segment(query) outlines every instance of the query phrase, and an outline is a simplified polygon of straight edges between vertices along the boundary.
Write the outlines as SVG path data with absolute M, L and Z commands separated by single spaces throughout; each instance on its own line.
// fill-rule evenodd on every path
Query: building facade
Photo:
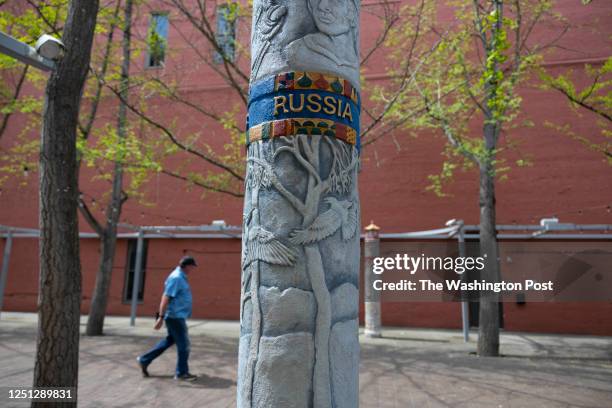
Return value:
M 515 128 L 509 131 L 519 147 L 504 154 L 512 162 L 526 153 L 533 165 L 512 168 L 507 180 L 497 183 L 497 218 L 499 224 L 537 224 L 541 218 L 556 216 L 563 222 L 579 224 L 612 224 L 612 172 L 603 155 L 545 125 L 546 121 L 568 123 L 581 132 L 592 135 L 598 129 L 595 120 L 587 114 L 577 115 L 560 94 L 526 85 L 521 91 L 525 115 L 536 126 Z M 462 219 L 468 224 L 478 224 L 478 176 L 476 171 L 458 172 L 442 198 L 428 190 L 428 175 L 439 173 L 443 162 L 441 153 L 444 140 L 440 135 L 425 135 L 415 138 L 397 129 L 362 149 L 359 185 L 363 226 L 373 219 L 383 233 L 423 230 L 441 227 L 448 219 Z M 144 37 L 152 30 L 164 39 L 162 53 L 156 47 L 134 57 L 134 70 L 177 80 L 181 94 L 192 103 L 216 107 L 221 111 L 234 111 L 237 118 L 246 113 L 232 87 L 214 70 L 224 67 L 215 50 L 201 38 L 185 15 L 153 2 L 141 10 L 135 23 L 136 36 Z M 145 273 L 138 315 L 151 317 L 157 309 L 165 278 L 182 255 L 188 253 L 196 257 L 202 267 L 190 278 L 194 295 L 194 318 L 237 320 L 239 316 L 240 278 L 240 238 L 215 238 L 187 239 L 157 237 L 147 239 Z M 242 217 L 242 198 L 208 191 L 204 196 L 198 187 L 158 172 L 145 185 L 146 206 L 130 199 L 125 205 L 121 222 L 133 225 L 203 225 L 222 219 L 229 225 L 240 225 Z M 612 335 L 612 302 L 576 302 L 572 303 L 506 303 L 503 308 L 505 330 Z M 610 8 L 597 2 L 586 8 L 578 2 L 559 2 L 559 12 L 567 17 L 575 27 L 566 34 L 563 47 L 548 56 L 546 64 L 554 72 L 563 72 L 569 68 L 579 71 L 585 63 L 602 64 L 611 52 L 606 40 L 612 33 L 612 16 Z M 14 238 L 2 310 L 35 311 L 38 285 L 37 241 L 33 238 Z M 383 325 L 440 328 L 461 328 L 461 309 L 458 303 L 384 302 L 382 308 Z M 5 181 L 0 192 L 0 224 L 16 227 L 38 228 L 37 173 Z M 219 150 L 228 142 L 227 131 L 216 121 L 198 116 L 186 105 L 161 102 L 159 107 L 160 122 L 171 123 L 185 135 L 195 135 L 213 149 Z M 121 238 L 117 245 L 108 310 L 109 315 L 128 315 L 135 250 L 135 238 Z M 221 4 L 208 12 L 226 55 L 232 54 L 236 64 L 248 70 L 248 59 L 230 39 L 235 38 L 248 43 L 249 17 L 231 22 Z M 82 311 L 87 314 L 98 264 L 99 246 L 97 238 L 83 238 L 81 242 L 83 287 Z M 370 58 L 363 71 L 368 84 L 363 93 L 366 100 L 371 87 L 389 82 L 385 49 L 378 49 Z M 381 6 L 380 2 L 362 2 L 362 54 L 368 51 L 380 34 L 380 20 L 368 11 Z M 102 201 L 107 187 L 104 182 L 91 181 L 96 169 L 87 169 L 81 173 L 82 190 L 88 199 Z M 8 149 L 26 122 L 18 117 L 12 119 L 0 146 Z M 184 165 L 194 171 L 205 171 L 210 166 L 186 157 L 169 158 L 174 165 Z M 116 109 L 112 101 L 102 105 L 99 124 L 113 121 Z M 79 225 L 83 232 L 92 232 L 82 217 Z M 543 29 L 537 35 L 543 38 L 553 33 Z M 203 63 L 202 55 L 215 65 Z M 391 2 L 399 7 L 406 2 Z

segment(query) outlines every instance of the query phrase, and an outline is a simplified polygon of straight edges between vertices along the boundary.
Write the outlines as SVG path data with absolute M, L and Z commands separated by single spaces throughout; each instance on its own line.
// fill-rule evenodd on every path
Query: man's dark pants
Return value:
M 177 318 L 166 318 L 165 322 L 167 329 L 168 335 L 154 346 L 152 349 L 140 357 L 140 363 L 147 366 L 167 349 L 176 343 L 178 356 L 176 370 L 176 375 L 179 376 L 189 373 L 188 364 L 188 359 L 190 351 L 190 344 L 187 327 L 185 319 Z

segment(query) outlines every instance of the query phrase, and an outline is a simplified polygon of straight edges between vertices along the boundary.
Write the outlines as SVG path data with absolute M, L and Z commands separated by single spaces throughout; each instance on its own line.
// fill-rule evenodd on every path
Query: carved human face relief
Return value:
M 319 31 L 330 36 L 337 36 L 345 33 L 349 31 L 355 19 L 355 10 L 350 0 L 308 0 L 309 7 L 311 11 L 315 23 Z

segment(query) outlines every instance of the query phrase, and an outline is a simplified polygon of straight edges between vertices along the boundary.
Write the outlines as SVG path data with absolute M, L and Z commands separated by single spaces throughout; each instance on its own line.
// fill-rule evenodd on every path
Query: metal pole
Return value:
M 130 326 L 135 326 L 136 310 L 137 312 L 138 294 L 141 280 L 142 264 L 143 245 L 144 237 L 144 233 L 142 229 L 139 229 L 138 234 L 135 268 L 133 282 L 132 292 L 131 307 Z
M 462 300 L 461 304 L 462 324 L 464 342 L 469 342 L 469 328 L 470 324 L 469 319 L 469 304 L 468 300 Z M 466 256 L 465 240 L 464 231 L 464 226 L 463 221 L 458 221 L 458 232 L 457 236 L 458 238 L 459 256 L 463 258 Z
M 9 267 L 10 257 L 12 246 L 12 231 L 9 229 L 7 233 L 2 262 L 2 268 L 0 274 L 0 311 L 2 310 L 4 291 L 7 279 L 8 271 Z
M 29 65 L 44 71 L 52 71 L 55 67 L 55 62 L 49 59 L 45 58 L 38 54 L 34 48 L 0 31 L 0 53 L 7 55 Z

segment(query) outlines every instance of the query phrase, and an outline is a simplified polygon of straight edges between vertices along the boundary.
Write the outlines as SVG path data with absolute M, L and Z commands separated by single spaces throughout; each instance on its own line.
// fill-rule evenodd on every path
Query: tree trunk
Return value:
M 503 2 L 496 0 L 492 2 L 495 10 L 496 21 L 492 25 L 489 41 L 485 33 L 484 38 L 487 43 L 484 50 L 487 62 L 486 69 L 493 70 L 484 86 L 485 99 L 484 103 L 485 109 L 483 135 L 485 152 L 479 163 L 480 184 L 479 188 L 480 224 L 480 254 L 484 259 L 484 268 L 481 272 L 481 278 L 487 282 L 496 283 L 500 281 L 500 266 L 498 255 L 496 228 L 495 167 L 496 148 L 502 123 L 500 118 L 501 112 L 491 101 L 496 101 L 500 88 L 500 84 L 497 79 L 502 69 L 492 54 L 501 53 L 498 42 L 497 37 L 503 29 Z M 499 294 L 492 291 L 481 291 L 479 302 L 479 334 L 477 350 L 479 356 L 499 356 Z M 493 66 L 488 67 L 492 58 Z M 482 21 L 477 24 L 482 26 Z
M 481 278 L 488 282 L 499 282 L 500 276 L 496 230 L 494 171 L 492 159 L 485 159 L 480 166 L 480 255 L 485 258 L 484 263 L 485 267 L 481 272 Z M 499 356 L 499 295 L 492 291 L 481 292 L 479 311 L 479 325 L 478 356 Z
M 77 182 L 76 131 L 82 91 L 88 69 L 98 7 L 98 0 L 75 0 L 70 3 L 62 40 L 66 47 L 66 52 L 49 79 L 46 91 L 40 161 L 40 277 L 38 307 L 38 333 L 33 386 L 38 387 L 74 387 L 74 397 L 78 381 L 79 332 L 80 314 L 81 284 L 77 207 L 78 193 Z M 76 406 L 76 402 L 63 402 L 50 403 L 32 402 L 33 407 L 42 406 L 49 407 Z
M 100 247 L 101 251 L 99 266 L 97 275 L 88 318 L 86 330 L 86 335 L 90 336 L 103 335 L 103 328 L 109 292 L 116 245 L 116 225 L 113 225 L 112 232 L 110 219 L 108 227 L 104 229 L 104 233 L 101 237 Z
M 87 324 L 86 334 L 91 336 L 103 334 L 103 329 L 115 255 L 117 236 L 117 225 L 120 218 L 123 201 L 122 197 L 123 177 L 123 154 L 121 145 L 126 136 L 127 130 L 127 109 L 125 101 L 128 101 L 130 59 L 131 53 L 131 25 L 133 4 L 132 0 L 127 0 L 125 5 L 123 37 L 122 43 L 123 53 L 120 87 L 119 91 L 121 96 L 119 104 L 117 132 L 120 146 L 116 162 L 115 160 L 111 199 L 106 212 L 106 226 L 101 237 L 101 256 Z

